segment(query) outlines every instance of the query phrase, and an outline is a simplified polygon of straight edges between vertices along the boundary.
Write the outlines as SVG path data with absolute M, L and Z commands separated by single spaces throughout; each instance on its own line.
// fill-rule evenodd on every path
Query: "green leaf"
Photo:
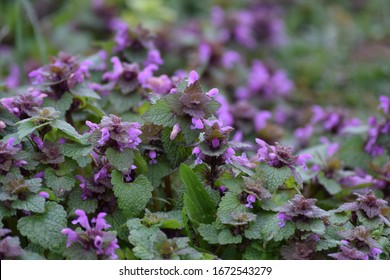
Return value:
M 128 171 L 133 163 L 134 158 L 134 154 L 132 149 L 127 148 L 122 151 L 118 151 L 110 147 L 106 150 L 105 154 L 108 161 L 116 168 L 121 171 Z
M 24 200 L 16 200 L 12 202 L 12 206 L 14 209 L 18 209 L 28 211 L 39 213 L 43 213 L 45 210 L 45 198 L 41 197 L 40 196 L 35 194 L 31 194 Z
M 339 151 L 338 156 L 344 163 L 347 167 L 356 168 L 367 169 L 371 161 L 371 156 L 364 152 L 365 139 L 358 135 L 354 135 L 346 138 L 342 142 Z
M 343 244 L 340 241 L 331 239 L 322 239 L 320 240 L 319 240 L 316 246 L 316 251 L 319 251 L 328 250 L 328 249 L 337 247 Z
M 130 183 L 124 183 L 122 173 L 114 169 L 112 173 L 112 177 L 111 181 L 113 185 L 113 189 L 114 193 L 118 200 L 118 206 L 123 212 L 126 218 L 136 217 L 143 213 L 146 206 L 152 196 L 153 187 L 143 174 L 136 178 L 134 182 Z
M 200 131 L 201 130 L 195 129 L 191 129 L 192 122 L 190 118 L 185 117 L 181 117 L 177 119 L 180 126 L 181 130 L 180 134 L 184 136 L 184 141 L 185 139 L 186 144 L 191 144 L 199 137 Z
M 170 133 L 171 129 L 167 128 L 165 128 L 162 132 L 161 138 L 163 142 L 163 144 L 164 152 L 172 167 L 175 168 L 181 164 L 179 163 L 181 163 L 188 159 L 188 158 L 191 154 L 191 148 L 186 146 L 185 142 L 184 141 L 184 136 L 180 133 L 174 140 L 170 140 Z
M 66 227 L 67 223 L 66 217 L 66 213 L 62 206 L 54 202 L 46 202 L 45 212 L 41 214 L 37 214 L 20 218 L 18 222 L 17 227 L 21 234 L 29 239 L 33 242 L 38 244 L 45 248 L 50 249 L 55 249 L 61 246 L 65 246 L 65 236 L 61 234 L 61 230 Z
M 170 167 L 169 164 L 165 158 L 160 157 L 157 163 L 158 164 L 153 164 L 149 165 L 148 170 L 149 171 L 145 174 L 148 179 L 149 179 L 151 183 L 155 188 L 159 186 L 161 183 L 161 179 L 167 175 L 168 175 L 170 171 Z
M 379 228 L 384 224 L 382 220 L 378 217 L 370 218 L 367 217 L 365 213 L 361 211 L 358 211 L 356 212 L 359 220 L 362 224 L 364 226 L 368 229 L 373 230 Z
M 340 184 L 336 181 L 334 179 L 330 179 L 325 176 L 324 172 L 321 172 L 317 174 L 317 177 L 320 184 L 327 190 L 329 194 L 333 195 L 340 192 L 342 190 Z
M 130 243 L 134 245 L 133 251 L 135 256 L 141 259 L 150 260 L 155 258 L 155 250 L 154 246 L 158 241 L 167 239 L 164 233 L 159 230 L 159 229 L 155 227 L 147 228 L 141 224 L 139 219 L 133 219 L 126 222 L 130 232 L 128 239 L 129 239 Z
M 166 127 L 173 127 L 177 122 L 176 117 L 171 109 L 164 99 L 159 99 L 156 103 L 151 106 L 148 110 L 142 117 L 145 120 L 154 124 L 159 125 Z
M 245 206 L 245 205 L 240 202 L 238 198 L 238 195 L 234 193 L 228 192 L 222 198 L 219 204 L 218 210 L 217 211 L 217 215 L 220 221 L 225 224 L 230 224 L 232 219 L 232 218 L 231 214 L 235 212 L 244 212 L 242 213 L 248 212 L 248 210 Z
M 217 244 L 219 243 L 218 236 L 218 231 L 214 224 L 214 223 L 212 224 L 200 224 L 197 230 L 204 240 L 211 244 Z
M 83 83 L 80 83 L 78 84 L 69 91 L 74 95 L 81 97 L 85 97 L 95 99 L 101 99 L 99 95 L 98 94 Z
M 224 177 L 217 179 L 216 184 L 219 186 L 225 186 L 228 190 L 230 192 L 236 194 L 240 194 L 243 190 L 244 181 L 240 178 L 222 178 Z
M 203 185 L 198 177 L 187 165 L 181 164 L 180 167 L 180 175 L 185 187 L 186 192 L 184 196 L 184 202 L 187 212 L 189 218 L 193 223 L 197 225 L 201 223 L 208 224 L 212 223 L 215 217 L 215 210 L 213 202 L 211 198 Z
M 0 205 L 0 228 L 4 227 L 2 222 L 3 218 L 10 217 L 12 214 L 11 209 L 5 207 L 5 204 L 4 206 L 2 202 Z
M 61 120 L 55 120 L 51 122 L 51 126 L 54 128 L 56 128 L 69 138 L 75 141 L 80 143 L 84 143 L 85 142 L 83 137 L 76 131 L 74 127 L 65 121 Z
M 279 221 L 276 217 L 276 213 L 267 213 L 261 212 L 263 213 L 259 213 L 255 223 L 251 229 L 253 231 L 260 230 L 263 240 L 268 241 L 272 240 L 277 241 L 285 240 L 292 236 L 295 232 L 295 226 L 293 222 L 289 221 L 286 222 L 284 227 L 279 227 Z M 258 237 L 252 233 L 250 235 L 249 230 L 245 232 L 245 236 L 246 235 L 254 237 Z
M 56 100 L 49 98 L 45 98 L 43 103 L 42 108 L 47 107 L 51 107 L 60 112 L 62 117 L 63 117 L 70 107 L 73 101 L 73 97 L 71 94 L 67 93 L 66 93 L 62 95 L 60 99 Z
M 298 229 L 302 231 L 311 231 L 313 232 L 321 235 L 324 234 L 326 229 L 324 223 L 321 219 L 312 219 L 308 221 L 300 221 L 300 220 L 295 223 L 297 228 Z
M 92 151 L 93 147 L 92 145 L 81 145 L 77 143 L 73 144 L 65 143 L 67 144 L 61 145 L 62 154 L 67 157 L 69 157 L 75 160 L 76 160 L 80 167 L 84 167 L 91 162 L 91 157 L 89 156 Z
M 284 185 L 285 181 L 289 179 L 292 176 L 290 168 L 286 166 L 280 167 L 282 168 L 277 168 L 269 166 L 267 163 L 262 163 L 256 168 L 256 172 L 255 176 L 256 178 L 260 178 L 265 184 L 265 186 L 271 193 L 275 193 L 280 187 Z
M 229 244 L 238 244 L 242 242 L 242 236 L 240 235 L 235 236 L 231 233 L 229 229 L 224 229 L 218 233 L 218 243 L 222 245 Z
M 272 243 L 271 245 L 267 245 L 267 247 L 265 247 L 262 243 L 256 242 L 258 243 L 253 243 L 249 246 L 247 247 L 245 252 L 243 256 L 243 259 L 250 260 L 275 260 L 280 259 L 280 248 L 278 247 L 278 243 Z
M 205 111 L 205 118 L 207 118 L 215 114 L 216 111 L 220 108 L 221 104 L 215 100 L 213 99 L 211 99 L 207 104 L 204 111 Z
M 97 256 L 95 251 L 93 250 L 86 250 L 83 245 L 82 245 L 79 243 L 73 243 L 70 247 L 66 249 L 64 253 L 65 257 L 69 260 L 97 260 Z
M 66 174 L 65 176 L 57 176 L 52 168 L 50 168 L 45 171 L 45 178 L 46 186 L 51 189 L 52 189 L 54 193 L 57 197 L 62 197 L 65 193 L 65 192 L 69 191 L 74 187 L 75 183 L 74 175 L 70 174 Z
M 129 233 L 128 226 L 127 228 L 126 223 L 127 219 L 126 218 L 120 210 L 118 210 L 113 213 L 106 216 L 106 220 L 112 227 L 111 231 L 112 230 L 116 231 L 119 238 L 123 240 L 127 240 Z
M 18 132 L 17 130 L 18 138 L 21 139 L 27 136 L 32 133 L 36 130 L 40 128 L 49 124 L 51 123 L 49 122 L 47 122 L 36 126 L 32 120 L 30 121 L 22 122 L 18 127 Z
M 76 209 L 80 209 L 85 211 L 87 214 L 94 213 L 98 206 L 97 200 L 93 198 L 89 198 L 85 200 L 81 198 L 82 192 L 81 188 L 74 188 L 69 194 L 67 202 L 68 206 L 68 213 L 73 213 Z
M 344 213 L 336 213 L 332 211 L 329 211 L 330 215 L 329 215 L 328 219 L 331 224 L 338 225 L 344 225 L 349 220 L 349 216 Z
M 138 167 L 137 168 L 135 171 L 137 175 L 145 174 L 148 172 L 148 168 L 147 163 L 143 157 L 140 153 L 139 151 L 134 151 L 134 165 Z M 150 181 L 150 178 L 149 179 Z
M 29 190 L 34 193 L 36 193 L 40 191 L 42 186 L 42 179 L 40 178 L 32 178 L 34 179 L 25 180 L 25 184 L 27 185 Z

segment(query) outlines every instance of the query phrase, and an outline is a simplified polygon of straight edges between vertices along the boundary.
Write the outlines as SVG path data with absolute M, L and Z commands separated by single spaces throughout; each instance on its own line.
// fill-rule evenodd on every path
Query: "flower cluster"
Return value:
M 387 203 L 385 200 L 377 198 L 372 191 L 373 190 L 370 190 L 364 195 L 357 193 L 353 193 L 358 197 L 355 202 L 350 203 L 346 203 L 340 206 L 336 211 L 337 212 L 352 211 L 360 211 L 364 212 L 367 216 L 367 217 L 371 219 L 377 217 L 382 214 L 381 213 L 381 209 L 384 208 Z
M 284 24 L 280 17 L 276 6 L 257 3 L 248 8 L 230 13 L 226 13 L 221 7 L 215 6 L 212 11 L 212 21 L 214 26 L 217 30 L 218 38 L 225 43 L 231 40 L 236 42 L 247 48 L 254 48 L 261 43 L 267 43 L 273 45 L 277 45 L 284 44 L 286 40 L 286 36 L 284 30 Z
M 374 117 L 370 117 L 368 123 L 369 127 L 368 134 L 368 138 L 365 145 L 365 151 L 371 155 L 375 157 L 383 154 L 385 149 L 389 149 L 385 136 L 390 134 L 390 119 L 389 115 L 390 109 L 390 98 L 386 96 L 380 96 L 380 103 L 379 107 L 382 111 L 386 117 L 385 122 L 381 123 Z
M 127 148 L 134 149 L 141 143 L 141 139 L 138 136 L 142 133 L 140 129 L 139 131 L 140 126 L 138 123 L 122 122 L 120 117 L 110 114 L 108 117 L 106 116 L 103 117 L 100 124 L 96 124 L 88 121 L 86 123 L 90 129 L 90 134 L 99 134 L 99 138 L 96 144 L 97 147 L 112 147 L 117 150 L 122 151 Z
M 3 228 L 1 228 L 0 231 L 0 259 L 10 258 L 14 258 L 22 256 L 24 252 L 20 245 L 20 241 L 18 237 L 15 237 L 7 236 L 11 231 L 11 230 Z
M 280 221 L 279 224 L 280 227 L 284 227 L 287 220 L 288 221 L 293 221 L 295 222 L 300 221 L 306 223 L 312 219 L 324 218 L 329 214 L 324 210 L 314 205 L 317 201 L 317 199 L 310 198 L 306 198 L 301 195 L 296 194 L 294 198 L 288 201 L 285 205 L 278 208 L 279 213 L 277 215 L 277 219 Z
M 0 140 L 0 174 L 4 174 L 8 172 L 13 166 L 17 167 L 21 167 L 27 163 L 26 161 L 19 158 L 18 156 L 18 152 L 21 151 L 21 145 L 19 144 L 14 144 L 15 140 L 14 138 L 9 138 L 6 143 Z
M 90 75 L 88 68 L 89 62 L 87 61 L 80 63 L 76 57 L 60 52 L 58 56 L 51 59 L 51 64 L 44 66 L 33 71 L 29 73 L 29 76 L 32 80 L 33 85 L 45 84 L 50 86 L 52 92 L 48 93 L 51 97 L 57 99 L 63 95 L 66 92 L 73 88 L 78 84 L 82 83 L 85 79 L 89 77 Z
M 370 230 L 369 230 L 363 226 L 359 226 L 354 229 L 350 231 L 347 231 L 342 234 L 345 239 L 341 241 L 344 244 L 340 246 L 340 252 L 329 254 L 329 256 L 335 259 L 342 260 L 360 260 L 377 259 L 382 252 L 381 246 L 370 236 Z
M 117 256 L 115 252 L 119 247 L 118 242 L 114 234 L 111 232 L 103 231 L 111 227 L 105 220 L 106 213 L 102 212 L 98 214 L 96 218 L 92 218 L 90 223 L 86 214 L 83 210 L 75 210 L 75 214 L 79 217 L 71 222 L 75 225 L 79 224 L 82 228 L 79 227 L 76 231 L 70 228 L 65 228 L 60 232 L 67 236 L 67 247 L 76 246 L 81 246 L 81 248 L 88 252 L 92 252 L 100 259 L 117 259 Z
M 251 70 L 248 76 L 247 85 L 246 87 L 239 87 L 236 92 L 236 97 L 239 99 L 245 100 L 254 96 L 258 96 L 260 95 L 267 99 L 274 98 L 278 96 L 285 96 L 289 94 L 292 90 L 294 86 L 291 80 L 288 79 L 287 74 L 284 70 L 277 69 L 279 70 L 272 71 L 268 68 L 262 62 L 258 60 L 254 60 L 252 64 Z
M 256 143 L 260 146 L 257 152 L 258 160 L 260 162 L 265 162 L 269 165 L 278 168 L 285 166 L 292 168 L 299 166 L 306 167 L 306 161 L 312 158 L 310 154 L 304 154 L 297 156 L 293 154 L 293 147 L 287 147 L 283 146 L 278 143 L 275 144 L 275 146 L 269 145 L 260 139 L 256 139 Z
M 36 108 L 42 106 L 44 98 L 48 95 L 38 90 L 30 88 L 29 93 L 25 94 L 21 94 L 14 97 L 0 99 L 1 104 L 11 113 L 18 117 L 20 119 L 24 119 L 32 116 L 37 113 Z

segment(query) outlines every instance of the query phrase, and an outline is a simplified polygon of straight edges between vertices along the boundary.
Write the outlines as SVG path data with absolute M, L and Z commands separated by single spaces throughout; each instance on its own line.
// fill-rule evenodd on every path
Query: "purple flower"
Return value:
M 222 56 L 221 60 L 222 66 L 228 69 L 230 69 L 232 68 L 241 61 L 241 57 L 239 53 L 235 51 L 226 51 Z
M 293 218 L 287 215 L 283 212 L 279 212 L 281 213 L 278 213 L 276 217 L 279 221 L 279 227 L 284 227 L 286 222 L 287 221 L 291 221 L 292 219 Z
M 192 125 L 189 127 L 193 130 L 198 129 L 203 129 L 204 127 L 203 123 L 201 119 L 193 118 L 192 119 Z
M 108 215 L 105 213 L 99 213 L 96 218 L 92 218 L 91 221 L 92 224 L 95 224 L 95 229 L 97 230 L 101 230 L 111 228 L 111 225 L 107 224 L 105 218 Z
M 87 230 L 91 230 L 91 229 L 88 218 L 85 212 L 82 210 L 77 209 L 76 211 L 75 209 L 75 213 L 78 217 L 77 219 L 72 221 L 72 225 L 73 223 L 74 225 L 78 223 L 84 228 Z
M 110 139 L 110 135 L 109 131 L 107 127 L 105 127 L 100 130 L 101 132 L 101 137 L 98 141 L 99 145 L 102 146 Z
M 248 195 L 246 199 L 247 203 L 246 205 L 245 203 L 245 207 L 249 208 L 253 208 L 253 205 L 252 204 L 256 202 L 256 197 L 253 195 Z
M 228 102 L 225 97 L 221 94 L 215 96 L 215 100 L 221 104 L 220 108 L 216 111 L 216 115 L 220 121 L 221 120 L 225 125 L 229 126 L 233 125 L 234 121 L 234 119 L 232 114 L 230 111 L 230 106 Z
M 147 54 L 147 58 L 144 63 L 144 66 L 147 66 L 153 64 L 157 65 L 161 65 L 165 63 L 161 57 L 160 52 L 156 49 L 151 49 L 153 50 L 149 50 Z
M 374 258 L 377 258 L 383 251 L 379 248 L 372 248 L 370 251 L 370 256 Z
M 279 168 L 283 166 L 287 166 L 291 168 L 295 168 L 297 166 L 302 166 L 305 168 L 306 161 L 312 158 L 310 154 L 305 154 L 297 156 L 292 154 L 294 149 L 291 147 L 286 147 L 282 146 L 278 143 L 275 144 L 275 146 L 269 145 L 260 139 L 256 139 L 257 143 L 260 147 L 257 152 L 258 160 L 261 162 L 265 162 L 269 165 L 274 167 Z
M 252 66 L 248 79 L 249 88 L 253 91 L 258 91 L 262 89 L 268 82 L 270 78 L 270 74 L 265 66 L 262 62 L 258 60 L 254 60 L 252 64 Z
M 143 88 L 148 89 L 152 92 L 154 93 L 161 94 L 168 94 L 173 88 L 173 84 L 170 78 L 166 75 L 162 75 L 158 77 L 151 77 L 147 78 L 146 82 L 142 85 Z
M 296 129 L 294 133 L 295 138 L 303 145 L 307 145 L 309 141 L 312 136 L 313 132 L 313 126 L 311 125 L 304 126 L 306 127 Z
M 189 86 L 199 80 L 199 76 L 197 72 L 195 71 L 191 71 L 189 74 L 188 82 L 188 86 Z
M 265 128 L 267 124 L 268 119 L 270 119 L 272 115 L 271 114 L 269 111 L 259 111 L 256 115 L 254 121 L 255 129 L 258 131 Z
M 157 154 L 155 150 L 150 150 L 149 152 L 149 156 L 150 160 L 149 163 L 151 164 L 155 164 L 157 163 L 156 156 L 157 158 Z
M 382 109 L 383 111 L 386 115 L 389 114 L 390 110 L 390 98 L 386 96 L 380 96 L 380 104 L 378 108 Z
M 224 193 L 228 190 L 227 189 L 226 187 L 222 185 L 222 187 L 221 185 L 218 189 L 220 193 Z
M 181 131 L 180 125 L 177 122 L 173 127 L 172 131 L 170 135 L 170 140 L 174 140 L 179 132 Z
M 91 218 L 91 226 L 86 213 L 82 210 L 76 210 L 75 212 L 78 217 L 76 220 L 72 221 L 73 225 L 78 223 L 81 225 L 82 229 L 78 231 L 75 231 L 69 228 L 65 228 L 60 232 L 67 236 L 67 247 L 76 246 L 81 246 L 85 250 L 94 251 L 99 258 L 106 259 L 106 258 L 113 259 L 117 259 L 117 254 L 116 256 L 115 250 L 119 248 L 117 239 L 113 233 L 104 231 L 105 230 L 111 227 L 106 221 L 105 218 L 107 214 L 103 212 L 99 213 L 96 218 Z
M 39 196 L 46 199 L 49 198 L 49 194 L 46 192 L 42 191 L 38 193 Z
M 357 171 L 355 175 L 348 176 L 341 179 L 340 182 L 343 186 L 348 187 L 353 187 L 366 184 L 372 184 L 373 182 L 373 177 L 369 175 L 362 171 Z
M 115 36 L 114 40 L 116 44 L 114 48 L 114 52 L 118 52 L 123 51 L 123 50 L 131 45 L 131 41 L 127 24 L 123 21 L 118 19 L 113 19 L 110 24 L 110 28 L 115 31 Z
M 67 242 L 66 246 L 69 248 L 71 245 L 79 240 L 79 236 L 76 232 L 69 228 L 65 228 L 61 230 L 61 233 L 67 236 Z
M 132 181 L 134 177 L 132 176 L 134 176 L 133 172 L 137 167 L 135 165 L 131 165 L 130 169 L 128 171 L 124 172 L 122 172 L 123 177 L 124 175 L 125 181 L 126 182 L 130 182 Z
M 226 164 L 231 164 L 233 163 L 232 159 L 235 154 L 235 150 L 231 147 L 227 148 L 227 149 L 222 156 L 222 157 Z
M 256 168 L 256 164 L 250 161 L 247 157 L 246 153 L 242 153 L 242 155 L 240 156 L 232 156 L 232 160 L 236 162 L 240 165 L 244 167 L 249 168 L 251 169 Z
M 17 64 L 12 64 L 10 70 L 9 74 L 5 79 L 5 84 L 8 89 L 13 89 L 19 86 L 20 80 L 19 75 L 20 77 L 20 72 L 19 68 Z
M 117 81 L 124 71 L 124 69 L 121 62 L 117 56 L 111 58 L 111 62 L 113 63 L 113 71 L 104 73 L 102 79 L 108 81 Z
M 143 87 L 146 87 L 148 79 L 152 77 L 153 77 L 153 72 L 157 70 L 158 70 L 158 66 L 154 64 L 151 64 L 147 66 L 138 74 L 138 80 Z
M 211 46 L 208 43 L 204 42 L 199 45 L 199 60 L 200 64 L 204 64 L 208 62 L 209 62 L 212 52 Z
M 202 159 L 203 155 L 199 147 L 195 147 L 192 151 L 192 155 L 193 153 L 196 157 L 195 164 L 200 164 L 204 161 Z

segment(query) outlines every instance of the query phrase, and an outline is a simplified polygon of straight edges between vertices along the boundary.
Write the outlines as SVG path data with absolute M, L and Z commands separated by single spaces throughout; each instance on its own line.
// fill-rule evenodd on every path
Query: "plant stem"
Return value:
M 155 211 L 159 211 L 160 209 L 158 200 L 158 196 L 156 191 L 155 189 L 152 193 L 153 202 L 153 206 Z
M 164 188 L 167 198 L 167 200 L 172 201 L 173 197 L 171 182 L 170 175 L 167 175 L 164 179 Z M 173 210 L 172 209 L 172 204 L 167 204 L 167 211 Z

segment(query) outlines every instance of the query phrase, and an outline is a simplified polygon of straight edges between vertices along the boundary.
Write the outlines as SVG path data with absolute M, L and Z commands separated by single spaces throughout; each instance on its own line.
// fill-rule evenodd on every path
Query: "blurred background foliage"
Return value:
M 390 91 L 390 6 L 388 0 L 276 0 L 280 6 L 288 37 L 288 43 L 283 47 L 269 49 L 261 55 L 269 57 L 280 67 L 285 68 L 296 85 L 294 99 L 298 104 L 307 102 L 330 105 L 345 106 L 356 110 L 358 116 L 363 117 L 376 107 L 379 95 L 388 95 Z M 246 6 L 250 1 L 216 0 L 179 0 L 106 0 L 104 9 L 99 8 L 100 0 L 87 1 L 71 0 L 0 0 L 0 80 L 9 74 L 13 65 L 19 65 L 21 81 L 26 81 L 26 73 L 47 61 L 61 50 L 72 54 L 89 55 L 97 51 L 113 36 L 107 27 L 106 19 L 114 15 L 124 20 L 131 26 L 141 25 L 157 33 L 169 32 L 168 26 L 180 26 L 193 21 L 200 21 L 207 29 L 210 19 L 211 6 L 218 5 L 227 10 L 235 10 Z M 179 63 L 181 67 L 191 64 L 178 54 L 163 57 L 166 61 L 166 69 L 173 70 Z

